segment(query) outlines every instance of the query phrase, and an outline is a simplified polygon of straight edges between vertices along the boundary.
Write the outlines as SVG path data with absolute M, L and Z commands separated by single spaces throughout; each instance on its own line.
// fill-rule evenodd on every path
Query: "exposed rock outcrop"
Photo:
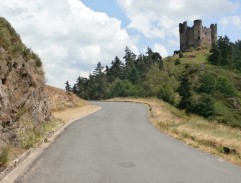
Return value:
M 0 145 L 12 144 L 16 144 L 18 140 L 17 138 L 16 131 L 21 121 L 31 121 L 34 125 L 51 118 L 48 102 L 48 97 L 44 91 L 45 81 L 44 74 L 39 57 L 23 45 L 20 38 L 8 22 L 4 18 L 0 18 Z

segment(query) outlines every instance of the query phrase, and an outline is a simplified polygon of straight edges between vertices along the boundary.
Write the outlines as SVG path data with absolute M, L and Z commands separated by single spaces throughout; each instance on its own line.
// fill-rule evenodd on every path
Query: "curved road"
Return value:
M 224 161 L 220 161 L 214 156 L 203 153 L 161 133 L 148 122 L 147 111 L 144 105 L 127 103 L 107 103 L 97 102 L 103 109 L 94 114 L 76 121 L 65 130 L 60 136 L 35 162 L 18 182 L 31 183 L 241 183 L 241 169 Z

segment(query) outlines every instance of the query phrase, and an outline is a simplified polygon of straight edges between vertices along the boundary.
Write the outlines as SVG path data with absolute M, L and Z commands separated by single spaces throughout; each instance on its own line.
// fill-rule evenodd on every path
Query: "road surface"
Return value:
M 128 103 L 111 103 L 97 102 L 103 109 L 94 114 L 76 121 L 65 130 L 60 136 L 35 162 L 18 182 L 22 183 L 241 183 L 241 169 L 224 161 L 219 160 L 215 157 L 199 151 L 161 133 L 148 122 L 147 111 L 144 105 Z

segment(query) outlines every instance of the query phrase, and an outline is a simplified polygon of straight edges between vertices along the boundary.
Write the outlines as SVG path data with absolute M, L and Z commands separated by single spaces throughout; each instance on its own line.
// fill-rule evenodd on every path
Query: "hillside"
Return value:
M 44 91 L 45 80 L 42 65 L 40 58 L 23 44 L 19 36 L 11 26 L 4 18 L 0 18 L 0 67 L 1 71 L 0 76 L 0 131 L 1 134 L 0 139 L 0 145 L 13 144 L 18 144 L 18 138 L 16 134 L 16 129 L 20 127 L 21 121 L 31 121 L 36 125 L 42 121 L 51 119 L 51 115 L 47 99 L 47 95 Z
M 45 84 L 44 91 L 47 94 L 49 107 L 51 111 L 52 112 L 61 111 L 66 109 L 76 107 L 88 105 L 88 102 L 84 101 L 86 100 L 83 100 L 74 94 L 70 92 L 67 92 L 61 89 L 54 87 L 46 85 Z
M 38 56 L 23 44 L 19 36 L 8 22 L 4 18 L 0 18 L 0 171 L 4 169 L 6 162 L 13 160 L 28 149 L 43 141 L 47 135 L 55 130 L 65 122 L 64 120 L 55 118 L 53 112 L 74 108 L 80 113 L 80 107 L 86 106 L 89 104 L 73 94 L 57 88 L 45 85 L 45 78 L 41 60 Z M 79 117 L 80 115 L 75 114 L 75 118 Z M 71 116 L 71 111 L 69 113 Z M 90 107 L 91 110 L 94 110 Z
M 210 54 L 209 49 L 201 48 L 198 50 L 194 50 L 187 52 L 183 54 L 183 58 L 179 58 L 178 55 L 171 57 L 165 59 L 164 63 L 169 75 L 173 75 L 178 83 L 177 90 L 176 88 L 175 102 L 176 106 L 187 111 L 187 112 L 196 114 L 201 115 L 210 119 L 214 119 L 220 122 L 236 127 L 241 127 L 240 118 L 241 120 L 241 110 L 240 106 L 241 102 L 241 87 L 240 83 L 241 79 L 241 75 L 240 71 L 227 67 L 219 66 L 208 63 L 208 57 Z
M 99 62 L 89 78 L 79 77 L 73 87 L 68 87 L 72 91 L 82 98 L 94 100 L 108 99 L 115 97 L 142 97 L 147 98 L 152 97 L 156 97 L 165 101 L 180 109 L 184 110 L 189 114 L 196 114 L 212 120 L 232 126 L 241 128 L 241 87 L 240 83 L 241 79 L 240 65 L 241 51 L 240 40 L 232 44 L 227 37 L 220 37 L 218 41 L 219 45 L 212 48 L 212 54 L 209 47 L 200 47 L 196 49 L 191 49 L 186 52 L 176 55 L 168 57 L 163 59 L 159 53 L 155 52 L 148 48 L 146 54 L 141 54 L 137 56 L 126 47 L 123 62 L 120 58 L 115 57 L 110 66 L 105 67 Z

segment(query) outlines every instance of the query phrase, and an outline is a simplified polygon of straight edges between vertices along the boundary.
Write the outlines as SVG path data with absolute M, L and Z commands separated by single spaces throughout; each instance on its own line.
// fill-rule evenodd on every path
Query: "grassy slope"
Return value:
M 191 84 L 191 88 L 194 92 L 193 93 L 194 97 L 201 94 L 195 91 L 200 85 L 200 79 L 201 75 L 206 74 L 212 75 L 214 79 L 223 78 L 227 79 L 233 87 L 235 91 L 235 97 L 223 96 L 217 92 L 212 93 L 211 95 L 214 99 L 215 113 L 214 119 L 220 122 L 225 123 L 229 125 L 241 128 L 241 106 L 240 108 L 241 100 L 241 83 L 240 85 L 241 77 L 241 73 L 237 71 L 231 70 L 230 69 L 212 65 L 207 63 L 207 57 L 210 55 L 209 50 L 205 49 L 201 49 L 199 50 L 195 50 L 190 52 L 184 53 L 184 58 L 178 59 L 178 55 L 171 57 L 165 58 L 165 67 L 170 73 L 174 75 L 176 79 L 180 81 L 182 77 L 186 74 Z M 175 65 L 177 59 L 181 60 L 180 61 L 181 64 Z M 192 74 L 187 73 L 187 69 L 192 70 Z M 238 106 L 234 107 L 233 106 L 235 102 Z

